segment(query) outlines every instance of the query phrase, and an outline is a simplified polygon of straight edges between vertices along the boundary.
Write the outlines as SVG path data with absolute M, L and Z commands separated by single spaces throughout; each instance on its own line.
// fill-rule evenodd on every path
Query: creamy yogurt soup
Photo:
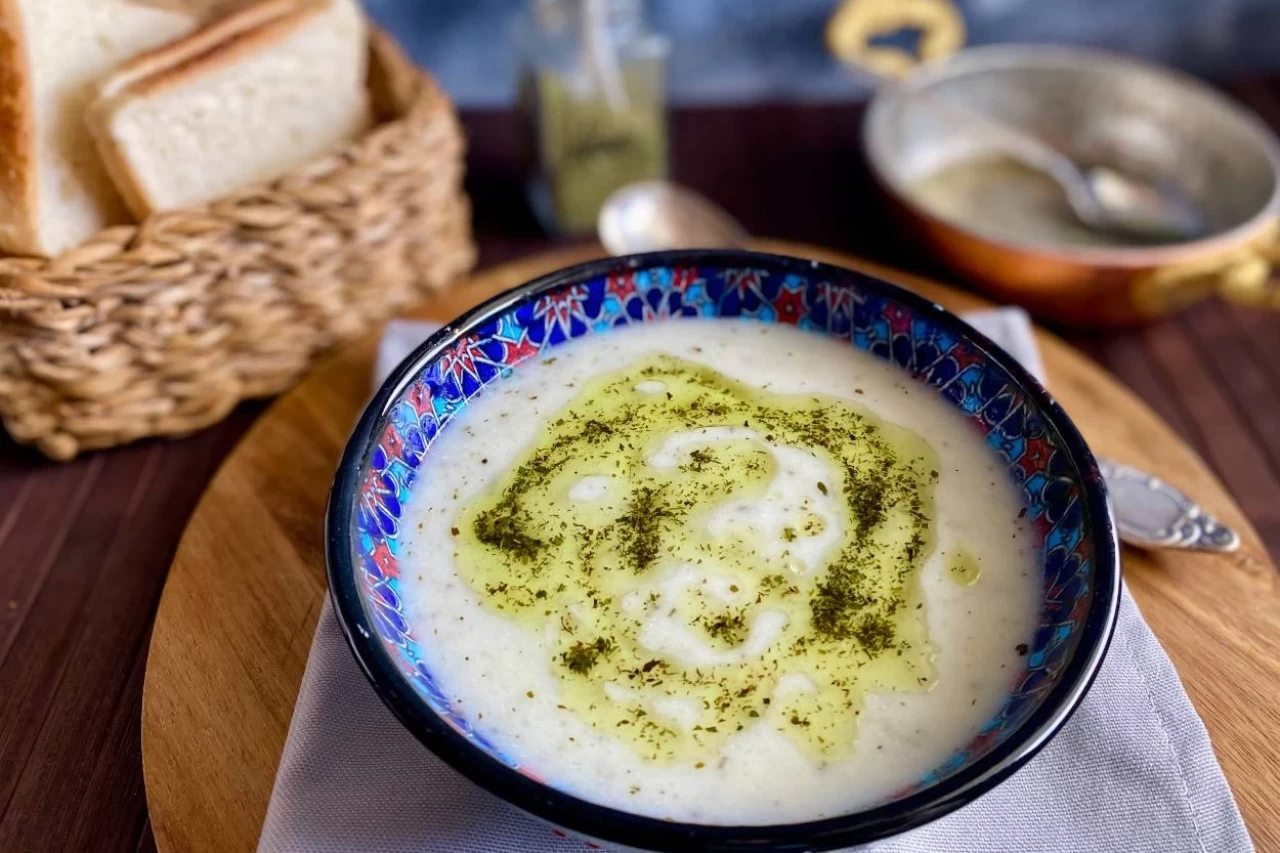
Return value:
M 440 685 L 478 729 L 542 779 L 577 796 L 635 813 L 688 822 L 737 825 L 797 822 L 854 811 L 881 801 L 941 765 L 997 711 L 1022 666 L 1038 610 L 1034 539 L 1001 463 L 962 415 L 894 367 L 832 339 L 786 326 L 729 320 L 688 319 L 638 325 L 562 345 L 483 391 L 437 440 L 409 505 L 401 561 L 407 604 Z

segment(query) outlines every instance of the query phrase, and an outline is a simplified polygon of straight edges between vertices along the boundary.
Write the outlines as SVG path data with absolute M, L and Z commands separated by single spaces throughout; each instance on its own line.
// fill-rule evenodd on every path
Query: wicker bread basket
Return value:
M 149 436 L 179 436 L 220 421 L 240 400 L 276 394 L 296 381 L 320 351 L 360 333 L 398 308 L 470 269 L 474 262 L 468 202 L 461 189 L 464 141 L 452 105 L 431 79 L 409 62 L 387 36 L 375 31 L 371 37 L 370 87 L 380 123 L 349 149 L 304 167 L 268 185 L 247 188 L 211 205 L 153 215 L 139 225 L 107 228 L 85 244 L 51 259 L 0 257 L 0 415 L 10 435 L 56 459 Z

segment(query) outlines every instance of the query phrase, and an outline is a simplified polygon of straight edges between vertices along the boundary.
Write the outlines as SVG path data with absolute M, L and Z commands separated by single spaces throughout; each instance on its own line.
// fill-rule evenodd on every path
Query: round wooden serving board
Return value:
M 327 490 L 343 445 L 369 394 L 377 334 L 324 362 L 259 420 L 222 466 L 195 511 L 176 555 L 157 616 L 146 676 L 142 718 L 144 772 L 155 838 L 162 853 L 246 853 L 255 849 L 325 590 L 322 525 Z M 1051 335 L 1039 333 L 1050 387 L 1097 451 L 1154 472 L 1191 494 L 1243 535 L 1243 548 L 1231 557 L 1167 551 L 1151 555 L 1125 550 L 1123 571 L 1148 621 L 1171 656 L 1207 727 L 1259 849 L 1280 849 L 1280 812 L 1274 805 L 1280 784 L 1280 591 L 1275 570 L 1254 530 L 1206 466 L 1149 409 L 1092 362 Z M 588 248 L 539 255 L 480 272 L 414 313 L 444 321 L 501 290 L 599 253 Z M 910 287 L 955 311 L 985 306 L 974 297 L 823 249 L 763 241 L 758 248 L 859 268 Z

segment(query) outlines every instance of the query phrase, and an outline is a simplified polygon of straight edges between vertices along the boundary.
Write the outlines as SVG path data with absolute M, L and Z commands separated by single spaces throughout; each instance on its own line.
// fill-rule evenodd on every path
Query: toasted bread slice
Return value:
M 354 0 L 268 0 L 213 23 L 175 43 L 132 61 L 102 83 L 86 118 L 103 159 L 122 196 L 139 219 L 156 211 L 206 203 L 245 185 L 271 180 L 310 160 L 341 148 L 366 130 L 372 121 L 366 84 L 367 46 L 364 18 Z
M 224 42 L 297 11 L 305 0 L 261 0 L 206 24 L 184 38 L 140 53 L 115 68 L 95 86 L 94 101 L 119 93 L 132 83 L 176 67 L 216 48 Z
M 0 250 L 16 254 L 52 255 L 80 243 L 105 226 L 128 221 L 128 213 L 99 158 L 83 118 L 97 82 L 122 60 L 191 32 L 198 24 L 191 14 L 136 5 L 130 0 L 0 0 L 0 164 Z

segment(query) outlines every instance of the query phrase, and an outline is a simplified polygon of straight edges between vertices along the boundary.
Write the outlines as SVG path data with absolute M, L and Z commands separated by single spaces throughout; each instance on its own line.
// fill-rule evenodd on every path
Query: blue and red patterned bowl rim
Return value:
M 1100 472 L 1084 440 L 1053 398 L 1007 353 L 945 309 L 895 285 L 847 269 L 797 258 L 741 251 L 689 250 L 604 259 L 561 270 L 499 295 L 452 322 L 428 339 L 392 373 L 367 407 L 347 445 L 330 494 L 326 520 L 326 559 L 333 608 L 356 658 L 377 693 L 411 733 L 447 763 L 484 788 L 532 814 L 577 833 L 624 846 L 659 851 L 811 851 L 851 847 L 900 833 L 942 816 L 974 800 L 1022 766 L 1061 728 L 1083 697 L 1101 665 L 1118 617 L 1120 583 L 1118 545 Z M 966 365 L 979 364 L 980 382 L 997 376 L 1049 437 L 1054 453 L 1062 453 L 1073 484 L 1072 509 L 1081 513 L 1073 552 L 1086 555 L 1073 565 L 1091 589 L 1077 594 L 1070 615 L 1069 657 L 1043 669 L 1045 695 L 1029 713 L 1020 714 L 1014 729 L 989 737 L 999 721 L 989 724 L 975 743 L 990 738 L 970 761 L 966 750 L 951 768 L 884 805 L 849 815 L 790 825 L 736 827 L 692 825 L 639 816 L 591 803 L 550 787 L 490 753 L 495 749 L 468 728 L 432 709 L 408 677 L 385 635 L 388 626 L 370 615 L 375 608 L 357 549 L 369 521 L 359 513 L 362 494 L 377 477 L 369 468 L 376 455 L 385 465 L 384 435 L 393 434 L 392 412 L 415 386 L 421 389 L 429 374 L 446 383 L 441 363 L 521 311 L 526 322 L 553 294 L 597 280 L 631 282 L 648 271 L 688 273 L 753 271 L 807 287 L 846 288 L 879 310 L 868 334 L 889 334 L 882 342 L 858 341 L 851 307 L 849 336 L 859 345 L 910 369 L 918 380 L 930 382 L 929 375 L 915 369 L 915 329 L 925 329 L 959 345 Z M 790 298 L 777 287 L 778 299 L 762 301 L 760 287 L 752 298 L 761 319 L 796 322 L 778 314 L 795 308 L 779 301 Z M 625 323 L 655 319 L 672 308 L 634 303 Z M 465 398 L 494 377 L 454 376 L 454 389 Z M 540 347 L 574 335 L 567 325 L 559 334 L 544 322 Z M 898 352 L 893 324 L 905 322 L 911 352 Z M 1035 642 L 1039 646 L 1053 626 L 1043 624 Z M 970 417 L 991 431 L 980 411 Z M 737 305 L 731 313 L 746 313 L 749 306 Z

